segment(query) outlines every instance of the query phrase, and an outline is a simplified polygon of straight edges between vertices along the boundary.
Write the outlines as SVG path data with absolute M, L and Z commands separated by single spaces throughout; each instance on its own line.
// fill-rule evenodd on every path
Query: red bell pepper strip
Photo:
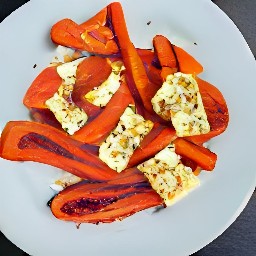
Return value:
M 85 97 L 86 94 L 94 88 L 102 84 L 108 78 L 112 71 L 111 64 L 107 58 L 103 58 L 98 56 L 90 56 L 82 61 L 77 67 L 76 78 L 76 82 L 73 89 L 72 94 L 72 99 L 75 104 L 82 109 L 87 113 L 89 117 L 93 118 L 101 112 L 101 108 L 90 103 Z
M 151 83 L 152 83 L 158 86 L 158 89 L 160 89 L 163 83 L 161 75 L 161 69 L 155 65 L 155 55 L 154 51 L 146 49 L 138 49 L 137 47 L 137 51 L 143 63 L 146 70 L 147 75 Z
M 165 80 L 167 75 L 172 74 L 178 71 L 184 73 L 196 75 L 202 72 L 203 68 L 201 64 L 192 56 L 184 50 L 181 48 L 172 44 L 171 43 L 167 38 L 161 35 L 158 35 L 153 38 L 153 43 L 157 58 L 158 58 L 161 68 L 162 66 L 161 75 L 164 81 Z
M 105 7 L 97 13 L 92 17 L 90 18 L 86 21 L 79 25 L 84 29 L 89 30 L 91 30 L 96 29 L 100 27 L 105 25 L 106 23 L 107 11 L 107 7 Z
M 70 19 L 64 19 L 59 21 L 52 26 L 51 33 L 51 38 L 54 43 L 65 46 L 70 47 L 84 51 L 87 51 L 91 53 L 101 54 L 108 55 L 113 54 L 118 52 L 118 48 L 113 38 L 113 34 L 111 30 L 106 25 L 107 11 L 106 7 L 98 13 L 96 15 L 80 25 L 76 23 Z
M 175 146 L 175 152 L 179 155 L 183 156 L 186 158 L 190 159 L 196 163 L 202 168 L 209 171 L 213 170 L 215 166 L 217 159 L 217 155 L 206 148 L 195 144 L 182 138 L 176 138 L 173 142 Z
M 207 116 L 208 121 L 210 125 L 211 129 L 209 133 L 187 137 L 185 138 L 197 144 L 201 144 L 222 133 L 226 130 L 229 122 L 229 114 L 227 105 L 225 99 L 220 91 L 213 85 L 208 82 L 197 77 L 197 81 L 202 98 L 202 99 Z
M 51 66 L 53 67 L 48 67 L 41 72 L 35 79 L 27 91 L 23 99 L 23 103 L 26 107 L 31 108 L 43 108 L 41 109 L 47 108 L 45 104 L 45 101 L 52 97 L 56 91 L 57 91 L 60 86 L 62 82 L 62 79 L 57 72 L 57 67 L 55 66 Z
M 75 139 L 80 141 L 84 143 L 94 144 L 98 145 L 105 140 L 105 139 L 109 134 L 116 126 L 119 120 L 125 109 L 128 105 L 133 103 L 133 99 L 127 86 L 123 80 L 120 86 L 116 93 L 113 96 L 105 108 L 96 118 L 76 132 L 73 136 Z
M 58 121 L 52 112 L 48 109 L 30 108 L 30 115 L 33 121 L 44 124 L 47 124 L 51 126 L 61 130 L 63 131 L 61 124 Z
M 178 61 L 178 67 L 179 67 L 178 71 L 184 73 L 188 74 L 192 74 L 197 75 L 203 72 L 203 67 L 196 59 L 183 49 L 180 47 L 173 45 L 172 46 L 174 51 L 177 59 Z
M 163 205 L 163 201 L 157 193 L 153 190 L 148 182 L 127 183 L 126 177 L 125 179 L 119 178 L 115 181 L 105 182 L 98 184 L 87 184 L 83 182 L 70 186 L 59 193 L 52 201 L 50 205 L 52 212 L 56 218 L 67 221 L 72 221 L 78 223 L 110 223 L 117 220 L 121 220 L 136 213 L 137 212 L 151 207 Z
M 17 161 L 33 161 L 55 166 L 80 177 L 84 179 L 95 181 L 109 180 L 118 174 L 98 159 L 99 158 L 89 151 L 84 149 L 83 144 L 73 139 L 63 132 L 49 125 L 26 121 L 12 121 L 7 123 L 1 135 L 0 156 L 5 159 Z

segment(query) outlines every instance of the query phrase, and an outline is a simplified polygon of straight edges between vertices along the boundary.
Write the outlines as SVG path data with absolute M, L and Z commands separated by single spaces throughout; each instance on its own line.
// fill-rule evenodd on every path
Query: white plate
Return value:
M 255 103 L 256 88 L 254 78 L 256 71 L 255 61 L 244 39 L 232 21 L 209 0 L 170 0 L 144 1 L 123 0 L 123 6 L 131 38 L 137 47 L 151 47 L 151 39 L 156 34 L 162 34 L 188 51 L 202 63 L 205 69 L 201 77 L 216 85 L 223 93 L 226 98 L 230 112 L 230 125 L 224 134 L 211 141 L 211 150 L 218 154 L 218 161 L 214 172 L 203 172 L 200 176 L 202 185 L 188 196 L 174 206 L 154 214 L 144 211 L 134 215 L 120 222 L 99 225 L 83 224 L 78 230 L 74 224 L 60 221 L 54 218 L 46 206 L 46 202 L 53 194 L 48 185 L 60 174 L 55 168 L 35 163 L 20 163 L 0 160 L 0 229 L 12 242 L 33 256 L 58 255 L 159 255 L 188 255 L 200 249 L 218 236 L 233 222 L 246 205 L 255 187 L 255 160 L 253 142 L 255 142 L 255 120 L 253 112 L 256 108 Z M 29 120 L 28 112 L 22 104 L 23 95 L 34 78 L 51 61 L 55 48 L 49 38 L 49 30 L 52 24 L 64 17 L 69 17 L 78 22 L 82 22 L 111 2 L 106 0 L 97 1 L 71 0 L 33 0 L 9 16 L 0 26 L 0 39 L 1 59 L 0 70 L 2 94 L 0 103 L 1 115 L 1 130 L 8 120 Z

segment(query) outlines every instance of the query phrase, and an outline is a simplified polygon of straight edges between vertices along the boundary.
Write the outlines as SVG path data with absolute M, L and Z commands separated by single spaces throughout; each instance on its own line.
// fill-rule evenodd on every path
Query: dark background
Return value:
M 234 223 L 220 236 L 211 243 L 193 255 L 194 256 L 250 256 L 256 256 L 256 192 L 254 192 L 253 196 L 244 210 Z M 241 31 L 255 56 L 256 56 L 256 0 L 215 0 L 214 2 L 231 18 Z M 13 244 L 0 232 L 0 256 L 23 256 L 28 255 Z M 27 0 L 0 0 L 0 22 L 13 11 L 20 6 L 29 1 Z M 45 256 L 51 256 L 50 254 Z

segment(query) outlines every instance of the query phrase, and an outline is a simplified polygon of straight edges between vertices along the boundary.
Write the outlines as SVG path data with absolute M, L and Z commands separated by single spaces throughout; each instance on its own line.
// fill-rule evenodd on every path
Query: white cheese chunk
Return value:
M 70 62 L 68 62 L 58 66 L 57 68 L 57 72 L 62 79 L 63 79 L 63 83 L 66 85 L 74 85 L 76 80 L 76 73 L 78 65 L 86 58 L 84 57 L 83 57 Z
M 64 174 L 57 180 L 54 183 L 50 184 L 50 188 L 57 192 L 61 191 L 67 187 L 71 185 L 75 184 L 83 180 L 79 177 L 70 173 L 66 172 L 64 172 Z
M 117 126 L 111 133 L 107 138 L 101 145 L 99 149 L 99 158 L 104 162 L 111 168 L 119 172 L 123 170 L 127 167 L 129 160 L 133 153 L 145 136 L 149 133 L 153 126 L 153 123 L 149 120 L 145 120 L 141 115 L 135 114 L 131 107 L 127 107 L 121 117 L 119 122 Z
M 88 117 L 84 110 L 78 107 L 70 100 L 73 89 L 76 80 L 76 76 L 77 66 L 86 58 L 81 58 L 74 61 L 62 64 L 57 67 L 57 71 L 59 75 L 63 80 L 61 85 L 56 93 L 50 98 L 45 102 L 46 106 L 52 111 L 56 118 L 62 126 L 65 131 L 71 135 L 72 135 L 82 127 L 84 126 L 88 119 Z
M 154 111 L 164 119 L 171 121 L 176 131 L 177 136 L 181 137 L 208 133 L 210 130 L 210 126 L 208 122 L 207 117 L 199 90 L 198 85 L 196 81 L 191 74 L 184 74 L 179 72 L 172 75 L 167 76 L 166 80 L 151 101 L 153 106 Z
M 72 59 L 75 52 L 75 50 L 68 47 L 63 46 L 59 45 L 58 45 L 56 49 L 56 55 L 52 60 L 51 65 L 55 65 L 61 63 L 65 63 L 66 61 L 65 62 L 65 57 L 67 56 L 71 59 Z
M 122 62 L 118 61 L 111 63 L 112 71 L 110 75 L 107 80 L 103 82 L 100 86 L 96 87 L 91 91 L 86 94 L 85 97 L 88 101 L 94 105 L 101 107 L 102 107 L 106 106 L 109 101 L 112 97 L 115 92 L 117 91 L 120 86 L 120 78 L 121 80 L 120 74 L 123 69 L 124 71 L 124 67 Z
M 197 176 L 194 175 L 191 168 L 183 165 L 180 160 L 180 156 L 175 153 L 175 148 L 173 144 L 171 144 L 157 154 L 152 158 L 137 166 L 137 167 L 148 179 L 152 187 L 162 198 L 167 206 L 172 205 L 184 196 L 192 189 L 199 185 L 200 182 Z
M 86 122 L 88 118 L 87 114 L 81 109 L 73 104 L 69 102 L 56 92 L 53 97 L 52 97 L 46 101 L 46 106 L 52 111 L 56 118 L 60 123 L 65 131 L 71 135 L 72 135 L 82 127 L 83 127 Z

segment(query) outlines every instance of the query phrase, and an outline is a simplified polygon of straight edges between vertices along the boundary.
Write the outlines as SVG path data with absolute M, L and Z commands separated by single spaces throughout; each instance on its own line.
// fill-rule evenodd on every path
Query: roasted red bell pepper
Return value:
M 57 67 L 55 66 L 51 66 L 53 67 L 48 67 L 41 72 L 35 79 L 30 86 L 25 95 L 23 99 L 23 103 L 26 107 L 31 108 L 46 108 L 45 101 L 52 97 L 56 91 L 57 91 L 60 86 L 62 82 L 62 79 L 57 72 Z
M 202 98 L 202 99 L 207 116 L 208 121 L 211 129 L 209 133 L 187 137 L 191 141 L 198 144 L 201 144 L 222 133 L 226 130 L 229 122 L 229 114 L 226 102 L 221 92 L 213 85 L 208 82 L 197 77 L 197 81 Z
M 53 214 L 56 218 L 67 221 L 72 221 L 78 223 L 109 223 L 117 220 L 121 220 L 136 213 L 137 212 L 151 207 L 163 205 L 163 202 L 159 195 L 153 190 L 147 181 L 128 183 L 126 177 L 122 178 L 118 178 L 115 183 L 115 179 L 110 182 L 105 182 L 98 184 L 90 184 L 82 182 L 71 186 L 60 192 L 52 201 L 50 206 Z
M 105 8 L 102 10 L 93 17 L 80 25 L 76 23 L 70 19 L 64 19 L 59 21 L 52 26 L 51 33 L 51 38 L 54 43 L 65 46 L 74 48 L 92 53 L 108 55 L 113 54 L 118 52 L 118 48 L 115 42 L 113 34 L 110 28 L 107 27 L 107 8 Z
M 193 57 L 184 50 L 183 49 L 172 44 L 169 40 L 169 39 L 161 35 L 156 35 L 153 39 L 153 44 L 156 55 L 157 58 L 162 69 L 161 72 L 162 79 L 165 80 L 167 75 L 172 74 L 178 71 L 184 73 L 191 74 L 195 75 L 200 73 L 204 70 L 203 69 L 202 65 Z
M 186 51 L 180 47 L 176 46 L 177 45 L 172 45 L 176 57 L 178 61 L 178 71 L 183 73 L 197 75 L 203 72 L 203 66 L 191 55 Z
M 90 103 L 85 97 L 86 94 L 94 88 L 102 84 L 108 78 L 112 71 L 111 64 L 110 60 L 97 56 L 90 56 L 84 60 L 78 65 L 76 75 L 76 82 L 71 96 L 73 101 L 77 106 L 81 108 L 87 113 L 89 117 L 93 118 L 101 112 L 101 108 Z
M 23 121 L 12 121 L 7 123 L 1 135 L 0 156 L 5 159 L 19 161 L 33 161 L 48 164 L 62 169 L 82 178 L 97 181 L 108 180 L 116 176 L 116 172 L 112 170 L 106 165 L 95 155 L 91 152 L 85 149 L 83 144 L 73 139 L 63 132 L 55 128 L 45 124 L 40 124 L 35 122 Z
M 129 167 L 135 166 L 148 159 L 152 157 L 161 150 L 165 148 L 167 146 L 177 137 L 176 134 L 175 130 L 172 128 L 166 128 L 161 131 L 159 135 L 153 139 L 153 140 L 143 147 L 138 147 L 134 152 L 131 158 L 130 159 L 128 166 Z

